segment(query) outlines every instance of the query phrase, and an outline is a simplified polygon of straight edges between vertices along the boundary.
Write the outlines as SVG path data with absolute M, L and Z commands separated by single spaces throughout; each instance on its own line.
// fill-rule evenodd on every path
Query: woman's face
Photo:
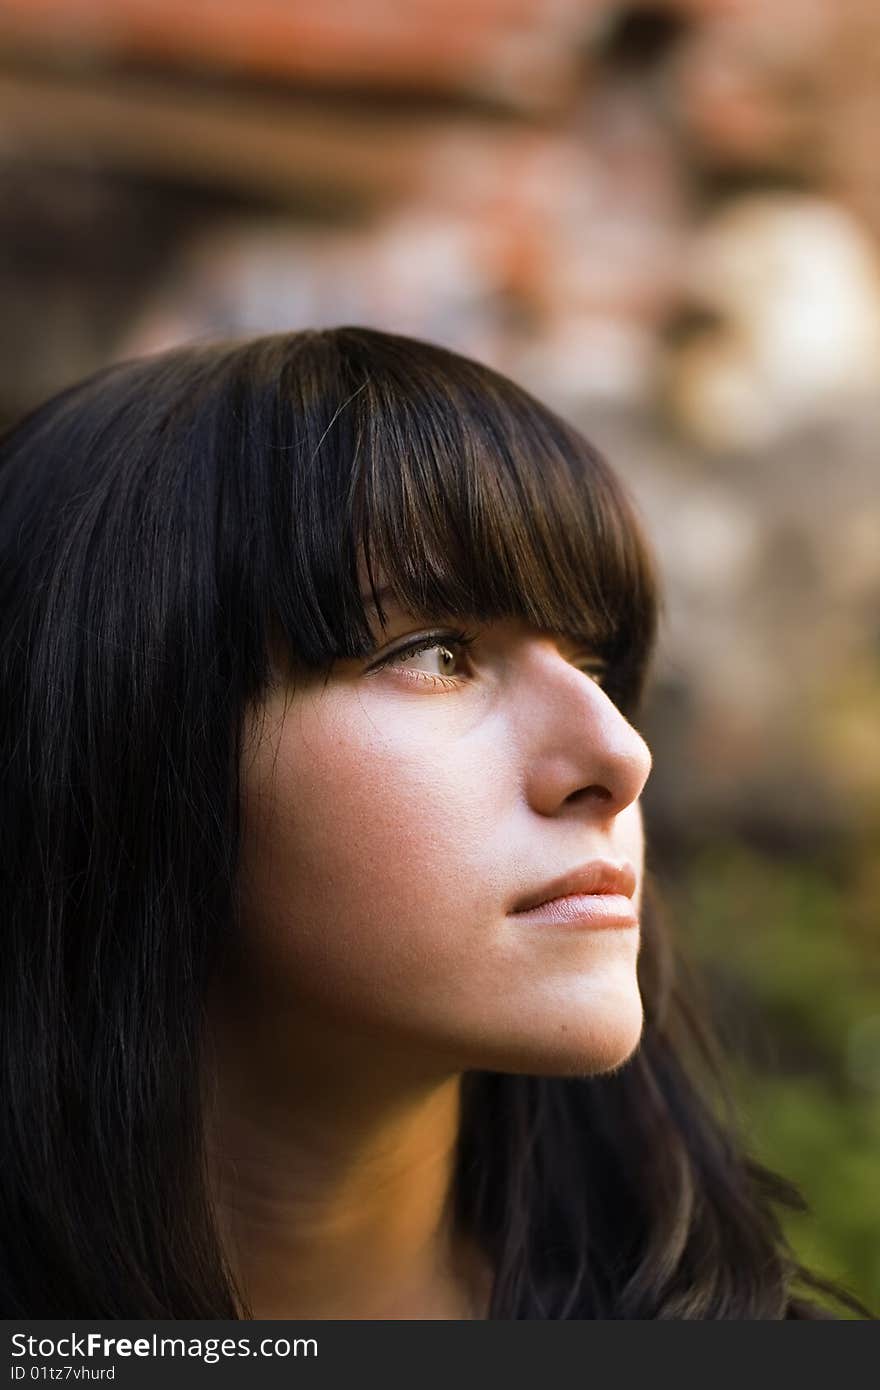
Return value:
M 632 866 L 639 906 L 644 868 L 640 796 L 652 763 L 647 746 L 591 676 L 596 667 L 585 650 L 512 619 L 474 626 L 475 640 L 467 649 L 446 638 L 459 624 L 423 620 L 386 605 L 386 629 L 372 620 L 379 647 L 371 658 L 338 662 L 330 681 L 281 684 L 252 723 L 253 742 L 242 765 L 243 838 L 240 876 L 245 970 L 257 983 L 267 1009 L 281 1011 L 296 1031 L 383 1045 L 424 1066 L 562 1075 L 609 1070 L 625 1061 L 639 1040 L 643 1013 L 636 978 L 638 926 L 597 929 L 547 924 L 510 914 L 516 902 L 587 860 L 606 859 Z M 432 636 L 432 643 L 419 653 L 400 653 L 404 640 Z

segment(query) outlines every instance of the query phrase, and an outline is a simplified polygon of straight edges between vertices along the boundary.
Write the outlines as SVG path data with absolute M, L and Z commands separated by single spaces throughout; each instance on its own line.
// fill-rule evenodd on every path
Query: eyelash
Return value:
M 412 656 L 439 646 L 463 650 L 470 646 L 476 639 L 477 634 L 458 631 L 453 633 L 439 632 L 431 633 L 396 649 L 374 665 L 371 669 L 380 670 L 390 666 L 399 658 Z M 457 688 L 461 680 L 460 676 L 453 678 L 435 675 L 425 672 L 402 670 L 400 674 L 421 684 L 426 682 L 433 686 L 448 689 Z
M 412 656 L 433 648 L 443 646 L 453 649 L 465 650 L 473 644 L 478 634 L 461 631 L 451 632 L 436 632 L 428 634 L 396 649 L 371 667 L 375 671 L 389 667 L 399 658 Z M 438 676 L 425 672 L 402 670 L 400 674 L 419 683 L 426 682 L 436 688 L 453 689 L 459 686 L 462 678 Z M 607 663 L 599 658 L 599 672 L 594 674 L 584 667 L 577 668 L 602 688 L 607 680 Z

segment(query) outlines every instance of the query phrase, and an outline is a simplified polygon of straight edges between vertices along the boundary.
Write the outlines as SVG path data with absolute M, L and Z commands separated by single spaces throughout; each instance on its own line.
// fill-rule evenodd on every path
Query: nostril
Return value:
M 574 797 L 586 800 L 595 800 L 605 802 L 612 800 L 612 792 L 605 787 L 598 784 L 592 784 L 584 788 L 580 788 L 573 796 Z

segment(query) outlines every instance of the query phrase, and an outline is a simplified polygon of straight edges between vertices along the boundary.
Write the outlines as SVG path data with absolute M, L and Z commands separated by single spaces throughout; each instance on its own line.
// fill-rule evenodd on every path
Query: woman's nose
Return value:
M 553 641 L 534 644 L 522 669 L 526 690 L 526 789 L 532 807 L 544 814 L 553 814 L 566 802 L 590 804 L 600 819 L 612 819 L 640 796 L 650 773 L 652 758 L 646 742 L 596 682 L 566 659 Z

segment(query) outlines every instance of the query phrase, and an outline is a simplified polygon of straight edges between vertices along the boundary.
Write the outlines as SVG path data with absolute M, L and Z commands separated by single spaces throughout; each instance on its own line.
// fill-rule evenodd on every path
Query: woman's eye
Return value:
M 398 670 L 410 680 L 448 689 L 456 688 L 463 677 L 462 666 L 465 649 L 475 641 L 476 634 L 457 632 L 427 634 L 400 647 L 374 663 L 372 670 L 376 671 L 388 668 Z M 575 652 L 568 658 L 575 667 L 600 687 L 605 684 L 609 664 L 592 650 L 585 654 Z
M 461 632 L 453 634 L 431 634 L 411 642 L 389 654 L 374 665 L 373 670 L 379 670 L 388 667 L 399 670 L 412 679 L 436 685 L 453 686 L 460 680 L 460 666 L 464 649 L 475 640 L 473 635 Z
M 560 652 L 570 664 L 601 687 L 608 677 L 608 661 L 597 653 L 596 648 L 570 637 L 557 636 Z
M 414 648 L 407 648 L 396 651 L 388 660 L 388 664 L 396 666 L 416 659 L 419 668 L 436 664 L 438 669 L 431 673 L 443 676 L 452 676 L 458 659 L 456 644 L 450 641 L 442 643 L 433 641 Z
M 601 687 L 605 682 L 607 675 L 607 662 L 600 658 L 596 657 L 590 657 L 586 661 L 577 663 L 579 669 L 592 680 Z

